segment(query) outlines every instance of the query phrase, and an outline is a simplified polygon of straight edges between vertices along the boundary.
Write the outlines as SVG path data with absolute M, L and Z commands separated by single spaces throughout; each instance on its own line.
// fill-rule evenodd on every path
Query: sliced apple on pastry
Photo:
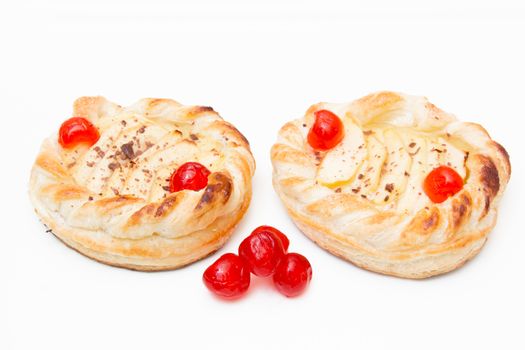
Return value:
M 416 134 L 408 133 L 403 133 L 401 136 L 405 145 L 405 149 L 412 158 L 411 166 L 407 169 L 405 174 L 407 178 L 406 190 L 400 194 L 397 206 L 399 210 L 419 210 L 428 204 L 426 196 L 424 196 L 421 190 L 421 185 L 425 176 L 429 172 L 427 163 L 428 159 L 428 141 L 423 137 Z
M 324 186 L 332 187 L 336 187 L 346 183 L 352 180 L 367 154 L 363 132 L 356 124 L 349 120 L 345 120 L 345 134 L 343 140 L 331 150 L 327 151 L 321 162 L 317 175 L 317 181 Z
M 377 187 L 379 183 L 382 167 L 383 164 L 387 156 L 386 151 L 386 147 L 376 138 L 381 136 L 379 131 L 371 132 L 373 131 L 367 131 L 365 135 L 366 148 L 368 153 L 367 158 L 360 167 L 350 186 L 352 192 L 366 197 L 371 193 L 375 193 Z
M 404 191 L 407 180 L 405 173 L 410 168 L 411 162 L 411 158 L 404 146 L 399 134 L 395 131 L 390 129 L 384 132 L 384 140 L 388 155 L 386 160 L 383 165 L 382 172 L 378 187 L 373 200 L 377 203 L 385 203 L 391 201 Z

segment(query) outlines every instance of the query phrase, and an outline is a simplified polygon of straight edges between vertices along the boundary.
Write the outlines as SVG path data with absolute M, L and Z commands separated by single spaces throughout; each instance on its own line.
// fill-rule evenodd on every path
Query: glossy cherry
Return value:
M 208 178 L 210 171 L 206 167 L 199 163 L 195 162 L 188 162 L 183 164 L 171 175 L 169 188 L 171 192 L 177 192 L 183 190 L 189 190 L 198 191 L 206 187 L 208 183 Z
M 293 297 L 299 295 L 305 290 L 312 278 L 312 269 L 308 260 L 302 255 L 295 253 L 287 253 L 278 265 L 273 276 L 274 285 L 279 292 L 288 297 Z
M 246 262 L 240 257 L 232 253 L 228 253 L 221 256 L 219 259 L 206 269 L 203 275 L 203 282 L 210 291 L 224 298 L 235 298 L 240 296 L 246 292 L 250 284 L 250 270 Z
M 98 129 L 87 119 L 80 117 L 73 117 L 63 122 L 59 130 L 58 141 L 61 146 L 65 148 L 72 148 L 79 144 L 86 144 L 90 146 L 94 144 L 99 140 L 100 136 Z
M 315 121 L 308 134 L 307 139 L 311 147 L 317 150 L 327 150 L 332 148 L 339 144 L 344 137 L 344 127 L 340 118 L 333 113 L 327 110 L 320 110 L 315 112 Z
M 285 252 L 287 252 L 289 245 L 289 240 L 286 235 L 279 230 L 271 226 L 269 226 L 264 225 L 256 228 L 251 234 L 255 234 L 261 232 L 266 231 L 274 233 L 281 241 Z
M 261 230 L 260 232 L 254 233 L 243 240 L 240 245 L 238 250 L 241 257 L 246 260 L 250 268 L 251 272 L 258 276 L 263 277 L 269 276 L 274 272 L 276 267 L 281 260 L 285 253 L 282 241 L 275 233 L 267 230 Z
M 443 203 L 448 197 L 452 196 L 458 192 L 463 188 L 464 182 L 461 176 L 452 168 L 445 166 L 439 166 L 431 171 L 424 180 L 423 187 L 424 191 L 431 200 L 435 203 Z

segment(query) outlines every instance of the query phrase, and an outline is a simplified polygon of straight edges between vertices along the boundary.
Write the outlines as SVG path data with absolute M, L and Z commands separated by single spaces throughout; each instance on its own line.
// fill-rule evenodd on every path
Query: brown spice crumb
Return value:
M 145 132 L 146 126 L 142 125 L 137 131 L 137 135 L 139 133 L 141 134 Z
M 103 158 L 105 156 L 105 152 L 101 150 L 99 146 L 97 146 L 92 149 L 96 152 L 98 157 Z
M 389 199 L 389 196 L 387 196 L 389 195 L 385 196 L 384 200 L 386 203 Z
M 89 201 L 92 201 L 93 199 L 92 195 L 91 197 L 90 195 L 88 198 Z
M 414 156 L 420 151 L 421 147 L 418 147 L 416 151 L 412 153 L 409 152 L 410 157 L 411 156 Z
M 189 135 L 191 140 L 196 141 L 199 139 L 197 135 L 193 134 L 191 134 Z
M 168 186 L 162 186 L 162 188 L 166 191 L 170 191 L 170 187 Z
M 466 152 L 464 158 L 464 165 L 466 165 L 466 163 L 469 157 L 469 152 Z
M 412 148 L 416 146 L 416 143 L 415 142 L 411 142 L 409 145 L 410 148 Z
M 408 176 L 407 177 L 411 175 L 406 171 L 404 173 L 404 176 Z
M 120 163 L 116 162 L 113 162 L 108 164 L 108 168 L 113 171 L 117 169 L 118 168 L 120 168 Z
M 390 184 L 386 184 L 385 189 L 386 191 L 390 193 L 392 192 L 394 188 L 394 184 L 392 183 L 388 183 Z
M 121 125 L 125 127 L 127 124 L 128 123 L 124 120 L 121 120 Z
M 87 164 L 86 165 L 89 167 L 93 167 L 95 164 L 95 162 L 89 161 L 85 163 Z
M 117 189 L 113 187 L 111 187 L 111 189 L 117 197 L 119 194 L 119 193 L 118 189 Z
M 133 148 L 133 142 L 131 141 L 127 143 L 126 143 L 121 146 L 121 149 L 124 155 L 129 159 L 133 159 L 135 156 Z
M 367 198 L 367 196 L 363 194 L 361 194 L 361 197 L 365 199 Z
M 364 178 L 364 175 L 363 174 L 359 174 L 358 177 L 359 181 L 360 180 Z
M 337 193 L 341 193 L 342 189 L 339 187 L 340 188 L 336 188 L 335 191 Z
M 357 188 L 352 189 L 352 192 L 357 194 L 360 190 L 362 188 L 359 187 Z

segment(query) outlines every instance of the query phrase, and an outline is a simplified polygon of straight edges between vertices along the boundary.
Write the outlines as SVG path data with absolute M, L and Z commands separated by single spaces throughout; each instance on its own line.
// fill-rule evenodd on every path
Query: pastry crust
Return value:
M 347 104 L 320 103 L 310 107 L 305 116 L 284 125 L 271 151 L 274 187 L 292 218 L 301 231 L 323 248 L 363 268 L 385 274 L 408 278 L 424 278 L 454 270 L 476 255 L 480 251 L 496 221 L 498 205 L 510 177 L 511 167 L 508 154 L 500 144 L 492 140 L 484 128 L 477 124 L 458 121 L 454 116 L 439 109 L 425 98 L 390 92 L 378 92 Z M 314 112 L 321 109 L 330 110 L 342 119 L 345 129 L 345 139 L 333 149 L 323 152 L 312 150 L 307 141 L 307 134 L 315 119 Z M 464 189 L 441 204 L 433 203 L 424 193 L 422 183 L 427 174 L 439 165 L 446 165 L 455 169 L 465 180 Z
M 174 269 L 203 258 L 221 247 L 230 236 L 247 209 L 251 198 L 251 181 L 255 168 L 255 163 L 247 140 L 235 127 L 225 121 L 210 107 L 185 106 L 168 99 L 143 99 L 131 106 L 124 108 L 101 97 L 82 97 L 75 102 L 73 115 L 88 119 L 98 128 L 101 136 L 97 143 L 91 147 L 79 146 L 70 150 L 59 146 L 56 133 L 44 141 L 31 172 L 29 193 L 36 212 L 43 222 L 65 244 L 91 258 L 107 264 L 136 270 L 151 271 Z M 207 187 L 199 191 L 186 190 L 174 193 L 168 191 L 170 174 L 179 166 L 188 161 L 200 162 L 210 170 Z

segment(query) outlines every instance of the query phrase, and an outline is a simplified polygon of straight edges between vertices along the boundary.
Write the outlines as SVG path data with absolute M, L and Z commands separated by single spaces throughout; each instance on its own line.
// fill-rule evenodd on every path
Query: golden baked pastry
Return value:
M 148 271 L 174 269 L 204 257 L 223 245 L 247 209 L 251 198 L 251 181 L 255 166 L 248 142 L 237 129 L 225 121 L 210 107 L 185 106 L 168 99 L 143 99 L 128 107 L 122 107 L 101 97 L 82 97 L 75 102 L 73 116 L 87 118 L 98 130 L 101 136 L 93 146 L 80 145 L 72 148 L 61 147 L 57 133 L 45 140 L 32 169 L 30 183 L 30 197 L 38 215 L 57 237 L 70 247 L 87 256 L 107 264 L 132 269 Z M 199 162 L 209 170 L 206 187 L 198 191 L 186 190 L 171 193 L 169 187 L 170 174 L 183 162 Z
M 480 251 L 496 221 L 498 205 L 510 177 L 511 169 L 508 154 L 480 125 L 458 121 L 454 116 L 441 110 L 424 98 L 389 92 L 381 92 L 367 96 L 348 104 L 319 103 L 309 108 L 304 117 L 285 124 L 279 132 L 278 140 L 271 150 L 274 187 L 292 218 L 301 231 L 323 248 L 363 268 L 385 274 L 408 278 L 424 278 L 454 270 L 476 255 Z M 342 120 L 344 127 L 344 138 L 334 147 L 325 151 L 314 150 L 308 142 L 308 134 L 315 120 L 314 113 L 322 110 L 332 112 Z M 434 203 L 423 190 L 423 183 L 430 172 L 440 166 L 451 168 L 464 180 L 462 189 L 441 203 Z

